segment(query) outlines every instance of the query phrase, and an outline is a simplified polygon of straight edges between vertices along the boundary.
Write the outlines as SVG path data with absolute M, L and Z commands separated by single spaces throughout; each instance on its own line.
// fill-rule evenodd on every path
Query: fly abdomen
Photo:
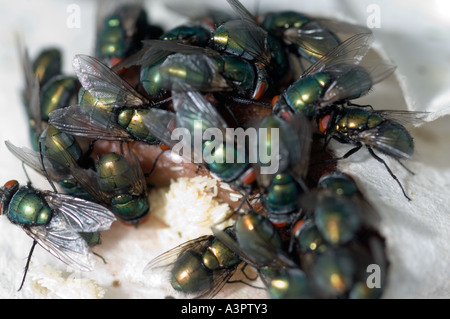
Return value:
M 405 127 L 398 123 L 393 121 L 385 121 L 380 125 L 378 129 L 377 140 L 381 142 L 386 145 L 389 145 L 389 147 L 376 148 L 384 153 L 395 157 L 401 159 L 403 158 L 408 159 L 413 155 L 414 151 L 414 142 L 412 137 Z M 389 141 L 387 143 L 383 141 Z M 373 146 L 376 147 L 376 144 Z

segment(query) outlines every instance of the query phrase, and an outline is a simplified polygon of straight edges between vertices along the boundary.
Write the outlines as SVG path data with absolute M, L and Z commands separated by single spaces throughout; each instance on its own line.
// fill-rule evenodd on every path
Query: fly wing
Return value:
M 73 61 L 73 68 L 82 86 L 92 95 L 104 104 L 120 107 L 121 106 L 127 106 L 131 107 L 136 106 L 141 106 L 148 103 L 148 100 L 136 91 L 116 73 L 96 58 L 86 55 L 76 55 Z
M 380 130 L 378 127 L 373 129 L 363 131 L 358 134 L 358 139 L 363 142 L 367 145 L 371 146 L 380 150 L 384 153 L 396 158 L 401 159 L 411 159 L 413 154 L 405 152 L 405 151 L 399 148 L 398 144 L 398 140 L 393 136 L 380 136 L 379 132 Z
M 293 28 L 287 29 L 284 33 L 284 38 L 290 42 L 299 46 L 305 51 L 317 56 L 321 56 L 325 55 L 336 47 L 340 42 L 348 39 L 348 38 L 357 34 L 368 33 L 366 34 L 372 33 L 370 29 L 366 27 L 349 23 L 331 19 L 317 18 L 313 18 L 312 20 L 301 28 Z
M 10 152 L 18 158 L 22 162 L 40 174 L 45 175 L 44 168 L 43 170 L 40 154 L 39 152 L 29 149 L 25 147 L 18 147 L 13 144 L 9 141 L 5 141 L 6 146 Z M 63 173 L 58 173 L 58 171 L 53 169 L 51 164 L 48 159 L 49 158 L 44 157 L 43 159 L 45 167 L 45 169 L 49 175 L 52 180 L 61 180 L 68 175 Z
M 185 119 L 195 118 L 204 122 L 204 126 L 208 128 L 213 128 L 224 129 L 228 127 L 227 123 L 218 112 L 216 108 L 199 92 L 196 91 L 189 86 L 183 83 L 178 83 L 172 92 L 173 102 L 176 112 L 182 116 L 178 117 L 180 124 L 184 124 Z
M 77 232 L 95 232 L 109 229 L 111 225 L 116 219 L 113 213 L 108 209 L 102 205 L 86 200 L 69 195 L 50 192 L 44 192 L 44 196 L 50 207 L 63 215 L 67 223 L 71 229 Z
M 85 137 L 94 139 L 98 139 L 118 141 L 132 141 L 134 140 L 128 132 L 116 122 L 116 118 L 115 114 L 94 106 L 86 105 L 74 105 L 53 111 L 49 116 L 49 124 L 66 133 L 72 135 Z
M 171 69 L 176 69 L 180 64 L 186 69 L 188 73 L 192 72 L 195 74 L 202 74 L 204 80 L 196 82 L 190 81 L 189 78 L 181 79 L 181 81 L 188 81 L 192 90 L 197 90 L 206 92 L 223 91 L 230 91 L 231 89 L 230 85 L 220 73 L 217 67 L 208 56 L 202 53 L 198 54 L 174 54 L 169 56 L 160 67 L 161 76 L 169 73 Z M 173 89 L 180 80 L 169 75 L 168 81 L 163 81 L 166 89 Z
M 357 34 L 349 38 L 336 47 L 308 68 L 301 77 L 323 71 L 338 64 L 345 64 L 358 65 L 362 60 L 369 50 L 374 39 L 374 38 L 372 33 L 360 33 L 362 34 Z
M 37 241 L 39 245 L 63 262 L 76 269 L 82 271 L 92 271 L 94 268 L 94 262 L 93 255 L 86 241 L 76 232 L 71 227 L 67 228 L 66 220 L 61 215 L 55 214 L 52 218 L 49 224 L 45 226 L 22 227 L 29 236 Z
M 337 65 L 337 67 L 331 70 L 331 68 L 327 68 L 329 72 L 333 76 L 334 80 L 327 89 L 320 102 L 321 105 L 326 106 L 353 98 L 358 98 L 370 92 L 370 89 L 376 84 L 382 81 L 391 75 L 396 70 L 396 66 L 391 64 L 385 63 L 381 61 L 372 61 L 368 62 L 364 59 L 358 66 L 354 65 Z
M 177 258 L 179 256 L 183 253 L 190 250 L 197 251 L 203 251 L 209 244 L 213 237 L 209 235 L 205 235 L 189 241 L 188 241 L 177 246 L 159 255 L 153 259 L 147 264 L 143 270 L 144 274 L 149 274 L 153 271 L 158 268 L 164 268 L 173 265 Z

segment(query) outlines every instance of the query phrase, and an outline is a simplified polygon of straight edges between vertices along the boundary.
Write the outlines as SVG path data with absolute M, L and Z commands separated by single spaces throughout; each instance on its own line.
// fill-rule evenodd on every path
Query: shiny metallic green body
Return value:
M 245 160 L 241 163 L 238 162 L 239 156 L 245 154 L 239 154 L 237 149 L 233 147 L 232 153 L 234 156 L 234 160 L 231 162 L 227 162 L 226 158 L 227 148 L 226 144 L 224 143 L 215 148 L 210 152 L 206 152 L 207 148 L 209 151 L 209 146 L 214 145 L 212 141 L 206 141 L 203 143 L 204 157 L 207 162 L 207 166 L 210 171 L 221 179 L 225 182 L 232 182 L 242 176 L 249 166 L 248 159 L 244 157 Z
M 274 106 L 274 112 L 276 113 L 282 110 L 288 109 L 299 114 L 302 114 L 308 117 L 313 117 L 320 107 L 328 106 L 326 101 L 329 99 L 337 103 L 343 102 L 356 99 L 364 95 L 369 92 L 373 85 L 370 74 L 362 67 L 356 65 L 338 64 L 322 72 L 313 73 L 300 78 L 286 89 L 286 91 L 281 95 L 279 100 Z M 341 100 L 334 100 L 334 95 L 341 97 Z M 341 96 L 341 92 L 345 92 L 345 96 Z
M 62 64 L 62 55 L 60 50 L 56 48 L 49 48 L 42 51 L 34 60 L 32 64 L 34 75 L 37 75 L 39 78 L 41 86 L 45 85 L 49 80 L 56 76 L 61 74 Z
M 43 121 L 48 121 L 49 117 L 48 116 L 51 112 L 59 108 L 68 106 L 75 103 L 76 97 L 76 92 L 79 86 L 78 81 L 76 77 L 68 76 L 59 76 L 55 77 L 44 86 L 42 87 L 41 92 L 41 116 Z
M 122 126 L 127 131 L 136 139 L 145 142 L 149 144 L 159 144 L 158 140 L 152 135 L 147 127 L 144 122 L 146 117 L 150 110 L 146 108 L 133 109 L 129 109 L 125 108 L 119 112 L 117 118 L 118 124 Z
M 321 26 L 308 16 L 299 12 L 293 11 L 280 11 L 276 12 L 272 12 L 265 15 L 261 23 L 261 26 L 272 35 L 281 38 L 286 37 L 285 32 L 289 30 L 295 30 L 295 32 L 299 32 L 298 39 L 299 42 L 291 43 L 291 45 L 295 45 L 299 55 L 311 62 L 315 62 L 326 54 L 335 47 L 340 44 L 339 38 L 330 30 Z M 308 33 L 314 33 L 314 37 L 308 35 Z M 302 38 L 302 31 L 306 36 Z M 287 38 L 288 42 L 290 39 L 288 36 Z
M 178 256 L 171 270 L 170 283 L 175 290 L 185 293 L 200 293 L 214 288 L 214 286 L 221 283 L 220 281 L 232 274 L 236 267 L 241 263 L 241 259 L 217 238 L 213 236 L 205 236 L 200 238 L 195 248 L 188 248 Z M 234 236 L 231 228 L 227 228 L 223 231 L 234 238 Z M 227 274 L 222 277 L 221 272 Z
M 282 249 L 282 240 L 276 229 L 268 219 L 257 213 L 252 211 L 240 216 L 236 222 L 235 226 L 237 242 L 238 242 L 242 250 L 249 256 L 259 265 L 271 265 L 273 262 L 273 258 L 276 251 Z
M 367 141 L 369 145 L 389 155 L 399 158 L 407 158 L 413 155 L 414 151 L 414 144 L 413 139 L 405 127 L 396 122 L 385 119 L 382 115 L 367 109 L 361 108 L 346 108 L 339 111 L 331 127 L 331 131 L 344 141 L 348 143 L 362 142 L 366 142 L 364 135 L 368 132 L 371 132 L 370 140 Z M 389 147 L 392 151 L 387 148 L 379 148 L 376 143 L 377 139 L 381 141 L 385 140 L 389 141 Z
M 24 186 L 23 187 L 19 187 L 8 203 L 7 212 L 8 219 L 15 224 L 30 226 L 42 226 L 48 224 L 53 215 L 52 209 L 48 205 L 39 192 L 32 188 Z
M 131 221 L 140 219 L 148 214 L 149 210 L 148 198 L 146 193 L 142 194 L 136 194 L 132 193 L 134 185 L 129 176 L 134 176 L 133 169 L 125 158 L 115 153 L 105 153 L 99 160 L 97 164 L 97 171 L 99 179 L 99 187 L 106 193 L 111 194 L 111 201 L 112 211 L 120 218 L 125 221 Z
M 270 212 L 279 213 L 290 212 L 295 211 L 298 207 L 298 197 L 302 192 L 300 188 L 296 182 L 291 175 L 287 174 L 277 174 L 274 178 L 271 184 L 266 191 L 266 195 L 264 197 L 264 202 L 266 209 Z

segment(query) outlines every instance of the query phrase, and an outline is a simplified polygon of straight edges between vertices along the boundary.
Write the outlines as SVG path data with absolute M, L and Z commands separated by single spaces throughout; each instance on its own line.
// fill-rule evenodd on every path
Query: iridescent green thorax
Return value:
M 140 80 L 146 92 L 151 96 L 158 97 L 162 95 L 165 91 L 162 81 L 160 71 L 159 69 L 161 65 L 166 59 L 162 59 L 154 64 L 141 68 L 140 75 Z
M 51 209 L 45 201 L 34 189 L 26 187 L 20 187 L 12 197 L 9 203 L 7 215 L 10 221 L 17 224 L 29 226 L 39 226 L 46 225 L 51 220 L 53 213 Z
M 341 134 L 346 135 L 350 132 L 355 131 L 361 131 L 371 129 L 376 127 L 380 125 L 384 120 L 380 115 L 369 111 L 362 108 L 350 108 L 346 109 L 338 115 L 334 129 Z
M 319 73 L 307 76 L 298 80 L 287 89 L 283 95 L 284 98 L 287 104 L 296 112 L 310 117 L 314 115 L 319 102 L 331 80 L 330 76 L 324 72 L 319 72 Z
M 56 109 L 68 106 L 72 104 L 76 97 L 76 91 L 78 87 L 78 82 L 77 78 L 69 76 L 62 76 L 60 77 L 55 77 L 42 87 L 41 92 L 41 117 L 43 121 L 48 121 L 50 113 Z
M 203 263 L 205 267 L 211 270 L 229 268 L 241 262 L 240 261 L 239 257 L 224 244 L 216 238 L 214 238 L 211 243 L 208 247 L 203 256 Z
M 144 122 L 147 115 L 150 112 L 149 109 L 125 109 L 119 112 L 117 120 L 118 124 L 125 128 L 130 134 L 138 140 L 144 141 L 149 144 L 153 144 L 158 143 L 156 139 L 150 132 L 146 126 Z

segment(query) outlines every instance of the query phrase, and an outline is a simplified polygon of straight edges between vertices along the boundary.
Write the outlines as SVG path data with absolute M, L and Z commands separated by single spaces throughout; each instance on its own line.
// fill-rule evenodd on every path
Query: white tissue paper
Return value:
M 391 265 L 384 298 L 450 298 L 450 117 L 450 3 L 445 0 L 374 0 L 241 1 L 251 12 L 290 9 L 314 15 L 354 22 L 372 27 L 376 39 L 375 50 L 399 67 L 394 75 L 376 86 L 368 96 L 362 99 L 360 104 L 369 103 L 376 109 L 397 109 L 431 112 L 422 125 L 410 129 L 415 140 L 418 160 L 406 163 L 415 175 L 410 175 L 396 162 L 387 157 L 386 161 L 401 181 L 412 201 L 408 202 L 383 166 L 363 151 L 338 164 L 340 169 L 353 175 L 362 191 L 381 215 L 380 231 L 386 239 L 388 255 Z M 155 190 L 150 197 L 155 208 L 150 219 L 137 229 L 116 223 L 103 236 L 103 244 L 94 250 L 107 260 L 106 265 L 98 258 L 94 272 L 84 273 L 75 272 L 39 246 L 35 250 L 24 288 L 18 292 L 26 260 L 32 241 L 20 228 L 11 224 L 5 216 L 0 216 L 0 298 L 162 298 L 171 293 L 148 280 L 142 271 L 147 263 L 157 255 L 185 241 L 211 232 L 205 219 L 213 210 L 224 215 L 229 210 L 214 198 L 214 183 L 206 179 L 200 180 L 180 179 L 168 188 Z M 5 148 L 4 141 L 9 140 L 19 146 L 29 146 L 28 129 L 20 95 L 24 83 L 15 42 L 15 33 L 22 37 L 32 57 L 43 48 L 52 45 L 60 47 L 64 54 L 64 72 L 74 74 L 70 64 L 75 54 L 93 54 L 96 11 L 96 2 L 79 0 L 47 1 L 16 0 L 3 5 L 0 14 L 1 40 L 0 63 L 0 131 L 0 179 L 3 183 L 14 178 L 24 184 L 26 179 L 21 163 Z M 187 8 L 185 1 L 154 1 L 145 2 L 152 23 L 168 28 L 184 22 L 187 18 L 168 9 L 165 4 Z M 266 293 L 247 286 L 234 284 L 226 286 L 217 296 L 221 298 L 267 298 Z M 50 189 L 47 182 L 29 169 L 28 172 L 35 188 Z M 189 8 L 200 11 L 212 2 L 204 1 L 189 1 Z M 332 146 L 338 154 L 342 154 L 349 148 L 334 142 Z M 227 2 L 222 0 L 210 5 L 229 10 Z M 181 200 L 176 194 L 185 194 Z M 196 222 L 187 222 L 196 218 Z

